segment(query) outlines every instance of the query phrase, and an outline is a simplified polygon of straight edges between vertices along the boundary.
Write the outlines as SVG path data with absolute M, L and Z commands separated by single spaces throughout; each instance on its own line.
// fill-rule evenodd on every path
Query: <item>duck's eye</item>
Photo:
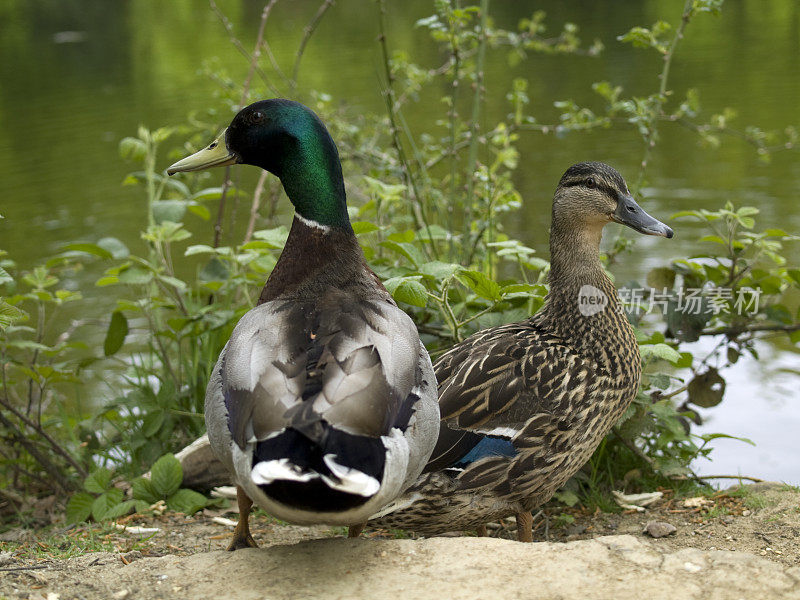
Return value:
M 585 180 L 584 185 L 589 188 L 594 189 L 596 186 L 596 182 L 594 178 L 590 177 Z
M 264 119 L 264 115 L 265 114 L 260 111 L 254 111 L 250 116 L 250 121 L 253 123 L 259 123 L 263 121 Z

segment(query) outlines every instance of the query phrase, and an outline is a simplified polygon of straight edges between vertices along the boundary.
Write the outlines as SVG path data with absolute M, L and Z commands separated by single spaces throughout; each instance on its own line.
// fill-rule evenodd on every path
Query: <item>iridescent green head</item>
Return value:
M 282 99 L 271 99 L 254 103 L 241 110 L 221 136 L 204 149 L 172 165 L 166 172 L 171 175 L 177 172 L 202 170 L 210 167 L 238 163 L 258 166 L 279 177 L 289 198 L 300 216 L 324 226 L 351 229 L 346 207 L 346 198 L 338 151 L 325 126 L 313 111 L 298 102 Z

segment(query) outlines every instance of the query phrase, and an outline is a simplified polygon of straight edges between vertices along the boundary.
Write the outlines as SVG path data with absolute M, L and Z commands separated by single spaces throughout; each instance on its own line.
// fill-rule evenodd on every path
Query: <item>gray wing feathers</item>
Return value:
M 420 378 L 418 335 L 411 319 L 394 305 L 383 301 L 357 301 L 333 292 L 315 305 L 283 302 L 268 302 L 249 311 L 236 326 L 230 340 L 222 367 L 222 382 L 231 433 L 240 447 L 254 437 L 259 440 L 288 426 L 298 404 L 308 402 L 313 412 L 334 426 L 351 433 L 378 437 L 388 432 L 393 417 Z

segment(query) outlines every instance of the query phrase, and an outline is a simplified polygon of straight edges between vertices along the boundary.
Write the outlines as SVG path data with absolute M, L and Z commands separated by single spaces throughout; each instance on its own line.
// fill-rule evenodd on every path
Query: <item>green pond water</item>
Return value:
M 3 0 L 0 4 L 0 205 L 0 245 L 24 268 L 70 242 L 116 236 L 135 248 L 142 244 L 137 234 L 146 221 L 141 190 L 119 185 L 131 167 L 118 158 L 117 143 L 142 123 L 152 128 L 186 122 L 187 113 L 207 107 L 219 85 L 200 73 L 204 61 L 215 57 L 234 79 L 243 80 L 248 66 L 205 1 Z M 680 97 L 690 87 L 700 88 L 703 108 L 710 114 L 728 106 L 736 110 L 740 129 L 749 124 L 771 129 L 800 124 L 800 4 L 794 0 L 728 0 L 720 17 L 701 16 L 692 22 L 673 62 L 670 85 Z M 598 37 L 607 47 L 599 58 L 533 55 L 512 69 L 501 52 L 488 60 L 488 124 L 508 111 L 503 96 L 514 76 L 530 79 L 531 112 L 542 122 L 556 122 L 553 100 L 570 99 L 600 110 L 603 102 L 590 90 L 591 82 L 607 80 L 641 96 L 657 90 L 660 57 L 615 41 L 633 25 L 649 25 L 659 18 L 678 23 L 683 0 L 631 0 L 518 2 L 494 0 L 490 9 L 498 25 L 513 29 L 520 18 L 542 8 L 555 32 L 565 20 L 577 23 L 586 42 Z M 752 148 L 731 137 L 717 150 L 703 149 L 690 131 L 665 124 L 661 142 L 653 154 L 641 200 L 647 211 L 662 219 L 684 208 L 718 208 L 727 200 L 760 208 L 760 226 L 800 232 L 800 156 L 796 153 L 776 154 L 770 164 L 760 164 Z M 800 483 L 795 436 L 800 427 L 800 355 L 784 344 L 763 344 L 761 363 L 742 361 L 726 373 L 728 389 L 724 403 L 707 414 L 705 429 L 753 438 L 757 447 L 719 441 L 714 463 L 697 465 L 701 472 L 741 473 Z M 353 112 L 382 111 L 376 5 L 373 1 L 339 0 L 323 19 L 304 54 L 299 87 L 326 92 Z M 516 181 L 526 204 L 507 227 L 546 257 L 551 193 L 563 170 L 575 161 L 608 161 L 634 182 L 642 156 L 642 142 L 631 129 L 616 129 L 562 138 L 533 134 L 523 137 Z M 643 280 L 649 269 L 701 249 L 699 230 L 689 224 L 671 222 L 677 233 L 673 240 L 645 238 L 614 267 L 618 281 Z M 387 31 L 390 47 L 406 49 L 419 64 L 437 67 L 443 59 L 424 31 L 413 24 L 432 12 L 429 1 L 388 2 Z M 285 0 L 276 4 L 266 33 L 278 61 L 290 71 L 301 32 L 320 4 L 314 0 Z M 217 0 L 247 49 L 253 47 L 263 2 Z M 417 130 L 434 129 L 439 98 L 431 96 L 404 113 Z M 98 317 L 111 300 L 92 291 L 98 306 Z

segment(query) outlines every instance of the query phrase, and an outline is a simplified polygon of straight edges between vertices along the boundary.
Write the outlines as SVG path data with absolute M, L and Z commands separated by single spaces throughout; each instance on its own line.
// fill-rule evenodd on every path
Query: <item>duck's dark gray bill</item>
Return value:
M 636 231 L 647 235 L 662 236 L 668 238 L 672 238 L 674 234 L 673 230 L 669 227 L 646 213 L 636 202 L 631 196 L 625 196 L 620 199 L 618 203 L 617 209 L 614 214 L 614 220 L 619 223 L 630 227 Z
M 167 174 L 170 176 L 178 172 L 198 171 L 217 166 L 221 166 L 233 164 L 237 163 L 237 158 L 235 154 L 228 149 L 225 140 L 225 132 L 223 132 L 215 141 L 205 148 L 171 165 L 167 170 Z

